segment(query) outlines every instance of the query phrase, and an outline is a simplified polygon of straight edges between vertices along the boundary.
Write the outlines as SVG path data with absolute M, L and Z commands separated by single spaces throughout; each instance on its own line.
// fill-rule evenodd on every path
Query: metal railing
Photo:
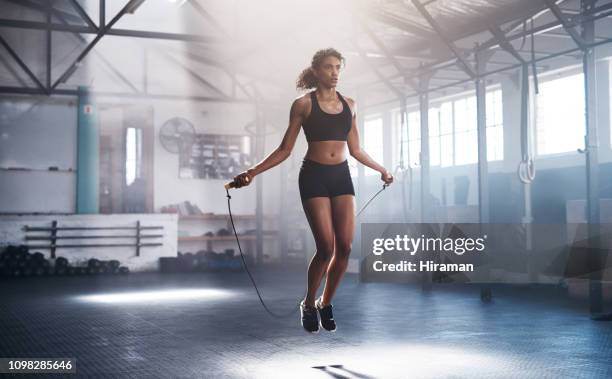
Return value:
M 49 241 L 49 244 L 27 244 L 28 249 L 50 249 L 51 253 L 51 258 L 55 258 L 55 253 L 57 248 L 81 248 L 104 247 L 136 247 L 136 256 L 140 256 L 140 251 L 141 247 L 151 247 L 162 246 L 163 242 L 149 242 L 143 243 L 142 240 L 157 240 L 163 238 L 164 234 L 142 234 L 143 231 L 158 230 L 164 230 L 163 226 L 142 226 L 140 220 L 137 221 L 135 226 L 83 227 L 75 227 L 71 226 L 63 227 L 58 226 L 58 220 L 53 220 L 50 227 L 48 226 L 42 227 L 25 225 L 24 229 L 26 233 L 25 241 Z M 89 240 L 91 239 L 99 240 L 102 239 L 135 239 L 135 243 L 61 243 L 61 240 Z M 63 235 L 65 234 L 58 235 L 58 231 L 79 231 L 84 232 L 95 231 L 111 231 L 109 230 L 132 231 L 136 232 L 133 234 L 123 234 L 119 235 L 107 234 L 95 234 Z M 32 232 L 50 232 L 49 235 L 26 235 Z

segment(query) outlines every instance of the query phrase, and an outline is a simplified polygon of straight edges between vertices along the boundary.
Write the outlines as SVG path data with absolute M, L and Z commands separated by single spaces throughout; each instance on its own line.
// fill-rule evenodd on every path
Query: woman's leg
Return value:
M 327 277 L 322 300 L 323 305 L 330 304 L 333 297 L 343 275 L 348 265 L 348 261 L 352 246 L 352 242 L 354 234 L 355 218 L 355 207 L 353 195 L 342 195 L 331 198 L 332 218 L 333 227 L 335 235 L 335 250 L 327 271 Z
M 306 199 L 303 203 L 304 210 L 315 240 L 317 250 L 309 265 L 308 272 L 308 290 L 304 301 L 306 305 L 314 306 L 317 291 L 323 276 L 328 266 L 334 250 L 334 231 L 332 221 L 332 210 L 330 198 L 326 197 L 313 197 L 315 198 Z

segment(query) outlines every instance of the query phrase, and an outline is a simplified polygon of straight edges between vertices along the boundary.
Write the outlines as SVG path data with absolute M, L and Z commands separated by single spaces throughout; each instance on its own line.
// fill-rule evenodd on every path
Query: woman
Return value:
M 256 165 L 234 178 L 237 188 L 250 184 L 255 176 L 277 165 L 289 157 L 301 127 L 303 127 L 309 145 L 299 174 L 299 187 L 302 204 L 316 243 L 317 250 L 310 263 L 308 270 L 308 287 L 306 295 L 300 306 L 302 327 L 310 333 L 319 331 L 319 315 L 322 328 L 335 332 L 336 326 L 333 316 L 331 301 L 347 267 L 354 232 L 355 218 L 354 190 L 345 153 L 347 144 L 350 155 L 363 164 L 381 173 L 381 180 L 389 185 L 393 180 L 392 175 L 374 160 L 360 147 L 354 102 L 351 98 L 342 96 L 336 89 L 344 58 L 337 50 L 330 48 L 317 51 L 309 67 L 302 71 L 297 81 L 297 89 L 316 89 L 296 99 L 291 106 L 289 125 L 278 148 Z M 327 272 L 327 278 L 322 296 L 315 299 L 322 277 Z

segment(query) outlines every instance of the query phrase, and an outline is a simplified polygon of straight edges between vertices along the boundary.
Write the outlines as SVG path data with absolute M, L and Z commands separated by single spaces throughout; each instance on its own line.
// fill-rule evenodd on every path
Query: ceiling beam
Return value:
M 77 57 L 73 62 L 54 83 L 51 87 L 51 89 L 55 89 L 59 84 L 66 81 L 76 70 L 87 55 L 103 37 L 112 27 L 118 21 L 137 4 L 141 4 L 144 0 L 130 0 L 115 16 L 109 23 L 102 28 L 96 36 Z
M 33 82 L 37 85 L 39 89 L 45 92 L 47 91 L 47 89 L 19 56 L 15 50 L 11 47 L 5 39 L 0 36 L 0 43 L 8 52 L 17 63 Z
M 471 65 L 455 45 L 445 34 L 445 33 L 437 22 L 426 9 L 418 0 L 412 0 L 413 5 L 416 7 L 419 12 L 436 32 L 439 37 L 452 52 L 458 60 L 460 66 L 466 73 L 471 79 L 476 77 L 474 70 Z
M 191 95 L 171 95 L 165 94 L 135 93 L 92 91 L 92 94 L 98 97 L 123 98 L 130 98 L 172 100 L 187 100 L 207 102 L 227 103 L 246 104 L 253 104 L 253 101 L 246 99 L 240 99 L 234 98 Z M 31 95 L 47 95 L 45 91 L 38 88 L 0 86 L 0 93 L 28 94 Z M 77 96 L 79 91 L 75 89 L 60 89 L 56 88 L 51 90 L 50 94 L 54 95 Z
M 593 9 L 590 15 L 583 15 L 580 17 L 573 17 L 569 24 L 575 26 L 581 22 L 594 21 L 608 16 L 607 10 L 612 8 L 612 3 L 608 3 Z M 538 26 L 532 29 L 519 32 L 506 36 L 506 40 L 510 41 L 525 37 L 534 34 L 542 33 L 560 27 L 560 22 L 558 20 Z M 422 72 L 434 71 L 450 67 L 456 64 L 455 59 L 449 58 L 445 58 L 429 64 L 425 71 L 419 70 L 410 74 L 414 77 L 416 77 Z M 495 38 L 492 38 L 480 44 L 479 49 L 482 50 L 496 48 L 498 45 Z M 541 58 L 566 56 L 573 57 L 571 54 L 577 51 L 570 49 Z M 546 8 L 544 8 L 545 11 L 539 10 L 534 14 L 534 18 L 550 11 Z M 515 30 L 522 22 L 523 18 L 519 22 L 515 22 L 510 30 Z M 397 73 L 386 78 L 391 79 L 401 76 Z M 598 41 L 598 44 L 604 44 L 607 40 Z M 537 58 L 536 62 L 541 60 Z
M 518 61 L 523 64 L 525 61 L 523 58 L 513 46 L 513 45 L 508 42 L 506 38 L 505 34 L 497 25 L 492 25 L 489 30 L 497 40 L 500 47 L 514 57 Z
M 84 21 L 92 28 L 96 30 L 99 30 L 98 26 L 96 26 L 92 19 L 91 19 L 87 13 L 81 6 L 78 2 L 77 0 L 70 0 L 70 2 L 73 7 L 81 17 L 83 21 Z
M 561 10 L 555 2 L 554 0 L 544 0 L 548 7 L 551 11 L 557 20 L 558 20 L 565 30 L 571 37 L 577 45 L 579 47 L 584 50 L 587 43 L 577 31 L 575 30 Z
M 215 38 L 198 35 L 175 33 L 168 33 L 148 31 L 124 29 L 108 29 L 103 33 L 107 35 L 167 40 L 203 43 L 209 44 L 222 43 L 222 40 Z M 98 34 L 98 31 L 89 26 L 40 22 L 8 19 L 0 19 L 0 27 L 18 28 L 38 30 L 48 30 L 64 32 L 69 32 L 87 34 Z
M 13 76 L 22 86 L 27 86 L 27 83 L 11 65 L 4 57 L 4 56 L 0 55 L 0 63 L 2 63 L 5 67 Z
M 422 27 L 422 26 L 411 23 L 406 20 L 401 18 L 382 9 L 378 8 L 379 9 L 373 8 L 372 11 L 367 15 L 370 17 L 378 21 L 388 25 L 396 28 L 402 31 L 407 32 L 425 40 L 430 40 L 437 37 L 435 33 L 433 33 L 429 30 Z
M 403 75 L 407 71 L 399 62 L 393 54 L 392 54 L 384 43 L 378 37 L 359 16 L 356 16 L 358 21 L 362 28 L 370 38 L 384 54 L 385 58 L 387 58 L 399 73 Z M 404 77 L 405 82 L 414 90 L 417 91 L 417 84 L 413 79 L 408 77 Z M 369 62 L 368 58 L 364 52 L 360 50 L 359 53 L 362 58 L 367 61 L 366 63 L 371 66 L 371 62 Z M 377 70 L 377 74 L 380 75 L 380 74 Z M 356 44 L 354 45 L 359 49 Z
M 38 11 L 42 13 L 47 13 L 47 6 L 41 4 L 31 0 L 3 0 L 29 9 Z M 81 22 L 82 18 L 72 13 L 68 12 L 52 7 L 52 13 L 55 17 L 59 15 L 64 17 L 65 19 L 76 22 Z

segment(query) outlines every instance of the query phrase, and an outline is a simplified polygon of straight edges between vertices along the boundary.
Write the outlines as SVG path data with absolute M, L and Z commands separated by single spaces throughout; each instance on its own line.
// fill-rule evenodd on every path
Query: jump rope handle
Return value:
M 233 181 L 229 182 L 224 185 L 224 188 L 227 190 L 231 188 L 237 188 L 237 183 L 234 179 Z M 248 184 L 250 180 L 247 176 L 246 181 Z

